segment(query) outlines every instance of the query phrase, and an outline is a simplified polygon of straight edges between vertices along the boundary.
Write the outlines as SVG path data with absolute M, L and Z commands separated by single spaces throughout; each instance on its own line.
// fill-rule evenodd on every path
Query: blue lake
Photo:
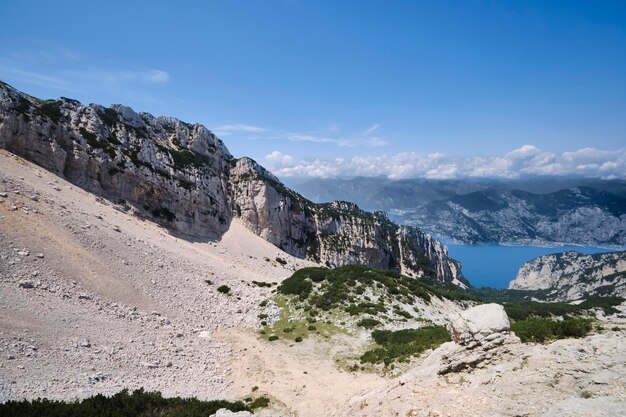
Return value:
M 614 251 L 618 249 L 612 249 L 592 247 L 574 246 L 548 247 L 524 246 L 478 245 L 447 245 L 451 257 L 462 263 L 462 272 L 474 287 L 506 288 L 509 282 L 514 279 L 520 266 L 525 262 L 539 256 L 570 250 L 575 250 L 582 253 L 589 254 Z

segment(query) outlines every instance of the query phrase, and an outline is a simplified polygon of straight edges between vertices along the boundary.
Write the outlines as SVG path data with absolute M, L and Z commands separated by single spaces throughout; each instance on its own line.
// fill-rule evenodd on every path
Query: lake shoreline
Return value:
M 569 251 L 575 251 L 586 254 L 602 253 L 625 250 L 624 246 L 609 248 L 597 246 L 571 245 L 548 246 L 532 245 L 483 244 L 473 245 L 465 245 L 447 244 L 448 252 L 451 257 L 462 264 L 462 272 L 473 287 L 507 288 L 510 281 L 514 279 L 522 264 L 540 256 Z

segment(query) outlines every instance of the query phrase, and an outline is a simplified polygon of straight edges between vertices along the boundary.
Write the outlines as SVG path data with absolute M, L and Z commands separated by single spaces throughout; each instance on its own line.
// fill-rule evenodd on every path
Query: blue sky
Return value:
M 249 155 L 285 176 L 384 175 L 395 177 L 514 176 L 520 172 L 531 174 L 575 174 L 612 177 L 624 175 L 626 164 L 626 2 L 523 1 L 283 1 L 169 2 L 162 1 L 106 2 L 53 1 L 4 2 L 0 3 L 0 78 L 28 93 L 45 98 L 67 96 L 87 102 L 127 104 L 140 111 L 177 116 L 185 121 L 202 123 L 220 135 L 235 156 Z

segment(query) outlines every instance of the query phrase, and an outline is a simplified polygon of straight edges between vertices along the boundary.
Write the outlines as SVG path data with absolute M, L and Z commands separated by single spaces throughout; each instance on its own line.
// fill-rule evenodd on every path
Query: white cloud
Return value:
M 274 165 L 274 173 L 279 176 L 292 177 L 324 177 L 385 176 L 391 179 L 413 178 L 420 177 L 436 179 L 445 179 L 471 177 L 487 177 L 516 178 L 535 175 L 574 175 L 607 178 L 626 178 L 626 149 L 615 151 L 606 151 L 593 148 L 586 148 L 559 154 L 543 151 L 531 145 L 527 145 L 500 156 L 455 158 L 439 153 L 423 155 L 412 152 L 404 152 L 393 155 L 357 156 L 347 159 L 339 158 L 331 160 L 316 159 L 296 161 L 292 158 L 280 160 L 281 164 Z M 276 159 L 283 155 L 278 152 Z
M 256 126 L 243 124 L 227 124 L 218 127 L 213 130 L 214 133 L 219 136 L 226 136 L 231 135 L 238 132 L 251 133 L 260 133 L 267 132 L 268 129 Z
M 364 136 L 368 136 L 371 134 L 381 126 L 378 124 L 373 124 L 372 126 L 365 130 L 362 134 Z
M 147 82 L 160 84 L 161 83 L 167 83 L 170 79 L 170 75 L 166 71 L 160 70 L 149 70 L 142 73 L 142 76 Z
M 164 69 L 134 67 L 132 68 L 98 64 L 77 52 L 60 46 L 45 43 L 35 42 L 30 48 L 26 47 L 13 52 L 9 51 L 0 58 L 0 77 L 16 82 L 46 87 L 74 93 L 108 90 L 131 92 L 134 98 L 142 94 L 133 88 L 141 84 L 155 85 L 168 83 L 172 77 Z
M 273 167 L 282 166 L 286 166 L 290 165 L 293 161 L 293 157 L 287 154 L 283 154 L 276 150 L 265 156 L 266 161 L 268 161 Z

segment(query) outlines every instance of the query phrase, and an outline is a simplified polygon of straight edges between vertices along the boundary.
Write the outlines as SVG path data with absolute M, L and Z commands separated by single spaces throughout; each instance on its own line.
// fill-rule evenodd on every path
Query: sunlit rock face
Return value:
M 314 204 L 288 188 L 269 172 L 249 158 L 234 159 L 220 139 L 202 125 L 186 123 L 172 117 L 155 117 L 146 113 L 138 113 L 125 105 L 114 105 L 108 108 L 95 104 L 85 105 L 68 98 L 43 101 L 24 94 L 3 83 L 0 87 L 0 147 L 34 162 L 90 192 L 103 196 L 122 208 L 163 225 L 173 233 L 201 239 L 218 239 L 228 228 L 233 218 L 239 218 L 248 229 L 290 254 L 332 266 L 363 264 L 378 268 L 393 269 L 413 277 L 426 277 L 465 286 L 458 263 L 448 257 L 446 248 L 438 241 L 414 227 L 401 227 L 390 221 L 383 212 L 370 213 L 362 211 L 354 203 L 342 202 Z

